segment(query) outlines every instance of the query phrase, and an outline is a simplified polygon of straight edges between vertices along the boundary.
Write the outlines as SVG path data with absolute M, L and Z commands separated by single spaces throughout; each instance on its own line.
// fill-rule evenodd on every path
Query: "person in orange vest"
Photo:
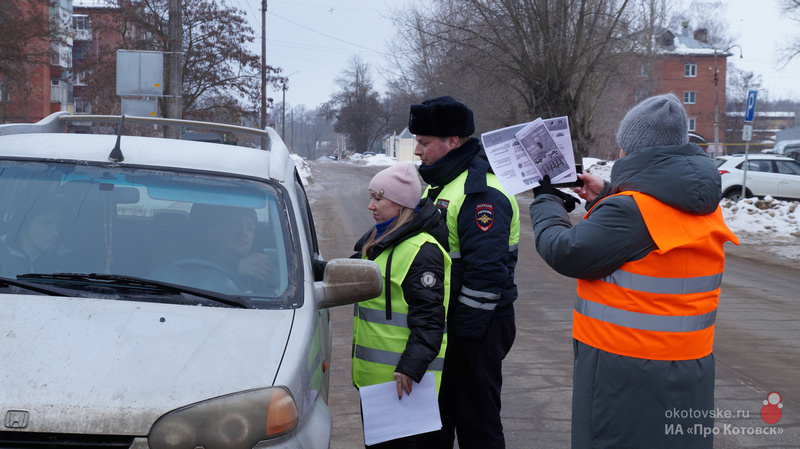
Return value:
M 724 223 L 719 205 L 721 198 L 720 176 L 713 162 L 697 145 L 688 142 L 687 116 L 678 98 L 671 94 L 649 97 L 630 110 L 621 122 L 616 138 L 622 150 L 612 169 L 609 182 L 590 174 L 579 175 L 585 186 L 573 189 L 586 202 L 586 217 L 573 226 L 566 210 L 577 198 L 554 188 L 546 178 L 534 191 L 535 199 L 530 208 L 538 254 L 557 272 L 577 279 L 577 294 L 573 314 L 574 361 L 572 411 L 572 448 L 713 448 L 715 363 L 712 351 L 715 319 L 725 258 L 724 245 L 728 240 L 738 245 L 738 239 Z

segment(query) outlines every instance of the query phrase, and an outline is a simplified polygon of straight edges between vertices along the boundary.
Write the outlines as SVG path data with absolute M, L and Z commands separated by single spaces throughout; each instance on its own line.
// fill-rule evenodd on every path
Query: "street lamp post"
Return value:
M 713 160 L 719 147 L 718 124 L 719 119 L 718 114 L 718 97 L 717 90 L 718 80 L 717 57 L 717 50 L 715 46 L 714 51 L 714 91 L 714 146 L 710 156 Z M 740 52 L 740 58 L 742 58 L 742 48 L 738 45 L 734 44 L 722 51 L 727 55 L 729 50 L 735 47 L 739 48 Z
M 281 138 L 285 141 L 285 95 L 287 87 L 286 83 L 291 76 L 300 72 L 296 71 L 284 77 L 282 92 L 283 90 L 282 107 L 282 119 L 281 124 L 282 128 L 281 133 Z

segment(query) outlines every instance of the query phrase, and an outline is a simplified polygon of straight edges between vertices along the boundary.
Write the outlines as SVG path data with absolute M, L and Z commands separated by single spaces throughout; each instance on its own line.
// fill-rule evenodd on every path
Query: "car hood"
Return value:
M 293 310 L 262 310 L 222 308 L 97 299 L 75 299 L 32 296 L 0 295 L 0 414 L 6 416 L 9 410 L 27 411 L 27 424 L 19 430 L 39 432 L 145 435 L 158 417 L 175 408 L 229 393 L 272 385 L 281 361 L 293 320 Z

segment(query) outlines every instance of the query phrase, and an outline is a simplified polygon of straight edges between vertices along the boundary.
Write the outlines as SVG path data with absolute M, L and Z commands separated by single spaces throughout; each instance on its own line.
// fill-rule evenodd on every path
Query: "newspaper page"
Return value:
M 525 123 L 497 130 L 482 134 L 481 139 L 492 169 L 506 192 L 512 195 L 531 189 L 538 185 L 538 181 L 542 176 L 515 136 L 518 131 L 525 127 Z
M 481 135 L 481 139 L 488 158 L 494 172 L 506 192 L 512 195 L 529 190 L 539 185 L 539 181 L 544 176 L 537 167 L 533 159 L 524 148 L 517 137 L 517 133 L 535 122 L 529 122 L 488 132 Z M 544 125 L 570 169 L 562 173 L 559 182 L 569 182 L 577 179 L 573 151 L 567 116 L 543 120 Z M 551 173 L 551 179 L 555 178 Z
M 555 184 L 568 176 L 570 168 L 565 157 L 552 137 L 546 127 L 543 120 L 539 118 L 527 125 L 515 134 L 525 151 L 529 156 L 538 170 L 543 175 L 549 175 L 551 182 Z
M 568 120 L 566 116 L 547 119 L 543 119 L 546 127 L 567 162 L 570 169 L 568 175 L 559 182 L 572 182 L 577 180 L 576 163 L 574 155 L 571 136 L 569 128 Z

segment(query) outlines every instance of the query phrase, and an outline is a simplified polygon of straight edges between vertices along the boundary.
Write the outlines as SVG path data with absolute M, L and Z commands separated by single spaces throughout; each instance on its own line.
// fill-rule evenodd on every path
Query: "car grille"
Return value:
M 8 432 L 0 432 L 0 448 L 29 449 L 70 448 L 128 448 L 133 444 L 134 437 L 125 436 L 101 435 L 58 434 L 50 433 Z

